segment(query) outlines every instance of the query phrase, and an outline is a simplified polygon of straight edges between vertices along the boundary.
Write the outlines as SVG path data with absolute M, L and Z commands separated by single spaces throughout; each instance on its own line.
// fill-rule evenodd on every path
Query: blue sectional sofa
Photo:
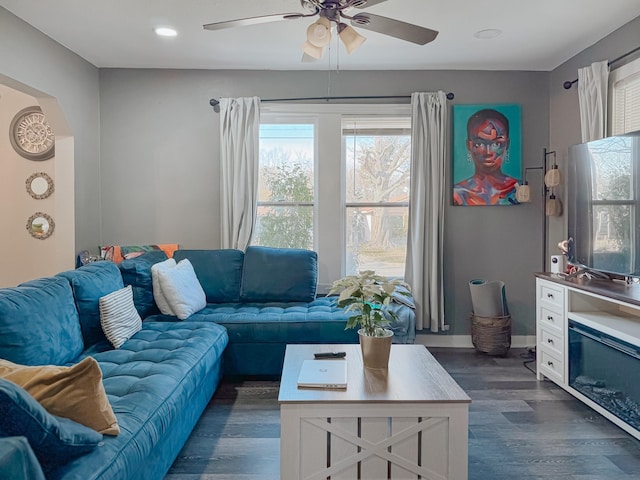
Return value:
M 167 472 L 212 396 L 221 378 L 221 355 L 228 342 L 227 329 L 212 322 L 162 322 L 144 321 L 142 329 L 115 351 L 100 331 L 98 304 L 99 298 L 124 286 L 120 271 L 114 263 L 99 262 L 52 277 L 34 280 L 15 288 L 0 289 L 0 358 L 24 365 L 71 365 L 90 355 L 97 360 L 102 371 L 104 388 L 119 424 L 119 436 L 103 436 L 102 442 L 90 452 L 63 464 L 41 452 L 38 459 L 44 468 L 47 479 L 161 479 Z M 13 438 L 0 440 L 0 459 L 11 453 L 10 460 L 0 466 L 0 477 L 5 478 L 23 464 L 35 471 L 32 454 Z M 2 422 L 11 419 L 0 418 L 0 431 L 4 431 Z M 18 478 L 31 478 L 34 474 L 30 473 Z
M 173 255 L 176 261 L 189 259 L 206 296 L 207 306 L 181 322 L 174 316 L 160 314 L 153 296 L 151 266 L 168 258 L 163 251 L 149 252 L 116 265 L 107 261 L 97 262 L 47 278 L 38 279 L 14 288 L 0 289 L 0 358 L 24 365 L 72 365 L 91 355 L 97 361 L 102 372 L 104 387 L 122 432 L 117 436 L 106 436 L 94 450 L 60 466 L 36 451 L 47 479 L 161 479 L 168 470 L 213 394 L 222 375 L 280 375 L 286 343 L 358 343 L 356 331 L 344 329 L 348 315 L 336 306 L 336 298 L 317 296 L 317 255 L 313 251 L 259 247 L 250 247 L 244 252 L 237 250 L 179 250 Z M 142 329 L 117 349 L 113 349 L 101 331 L 98 299 L 129 284 L 132 288 L 135 307 L 143 320 Z M 0 475 L 22 469 L 24 464 L 38 472 L 41 466 L 33 463 L 33 454 L 20 438 L 0 438 Z M 413 343 L 415 336 L 415 317 L 409 296 L 392 306 L 400 318 L 392 327 L 398 343 Z M 39 478 L 36 473 L 23 478 Z M 0 417 L 0 437 L 3 431 Z
M 224 375 L 257 375 L 280 376 L 286 343 L 358 343 L 356 330 L 344 330 L 349 315 L 336 305 L 336 297 L 317 296 L 317 255 L 315 251 L 251 246 L 244 251 L 230 249 L 218 250 L 179 250 L 174 253 L 175 260 L 189 259 L 206 294 L 207 305 L 204 309 L 190 316 L 186 322 L 214 322 L 225 327 L 229 336 L 229 344 L 223 355 Z M 153 297 L 151 282 L 151 265 L 166 258 L 163 252 L 152 252 L 120 264 L 125 284 L 133 285 L 136 304 L 144 319 L 156 321 L 177 321 L 176 317 L 158 313 Z M 415 311 L 411 308 L 412 298 L 399 296 L 392 308 L 398 315 L 399 320 L 392 325 L 395 343 L 415 343 Z

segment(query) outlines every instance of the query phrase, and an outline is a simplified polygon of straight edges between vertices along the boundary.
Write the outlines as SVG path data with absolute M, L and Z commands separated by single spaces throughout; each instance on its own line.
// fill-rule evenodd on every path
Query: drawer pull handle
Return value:
M 553 316 L 548 315 L 547 318 L 547 320 L 552 322 L 554 321 Z
M 553 362 L 551 361 L 549 361 L 547 362 L 548 366 L 553 367 Z
M 549 344 L 553 344 L 554 343 L 553 339 L 549 338 L 548 341 Z
M 547 298 L 552 298 L 554 297 L 553 294 L 549 293 L 547 293 Z

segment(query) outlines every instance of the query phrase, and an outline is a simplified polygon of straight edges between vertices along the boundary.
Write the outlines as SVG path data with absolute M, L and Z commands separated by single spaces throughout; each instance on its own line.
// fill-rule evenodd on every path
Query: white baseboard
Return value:
M 417 334 L 415 343 L 431 347 L 467 348 L 474 348 L 470 335 L 451 335 L 429 334 Z M 512 336 L 511 341 L 511 348 L 524 348 L 535 347 L 536 343 L 536 335 L 522 335 L 520 336 Z

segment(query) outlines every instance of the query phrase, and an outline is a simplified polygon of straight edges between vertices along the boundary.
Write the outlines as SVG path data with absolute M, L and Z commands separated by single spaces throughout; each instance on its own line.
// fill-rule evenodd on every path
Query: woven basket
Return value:
M 511 315 L 496 317 L 486 317 L 470 314 L 472 343 L 478 351 L 486 353 L 489 355 L 505 355 L 509 350 L 511 343 Z

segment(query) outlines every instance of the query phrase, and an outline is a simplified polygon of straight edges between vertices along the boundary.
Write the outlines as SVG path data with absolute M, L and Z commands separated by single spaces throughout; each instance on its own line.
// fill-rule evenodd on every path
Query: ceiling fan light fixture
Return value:
M 307 30 L 307 41 L 317 47 L 323 47 L 328 45 L 331 40 L 331 22 L 325 17 L 320 17 L 318 20 L 310 25 Z
M 307 40 L 302 47 L 303 53 L 315 59 L 321 59 L 323 55 L 324 51 L 324 47 L 319 47 L 314 45 Z
M 360 34 L 352 27 L 341 22 L 338 26 L 338 34 L 347 51 L 348 54 L 350 54 L 357 49 L 366 41 L 366 37 L 365 37 Z

